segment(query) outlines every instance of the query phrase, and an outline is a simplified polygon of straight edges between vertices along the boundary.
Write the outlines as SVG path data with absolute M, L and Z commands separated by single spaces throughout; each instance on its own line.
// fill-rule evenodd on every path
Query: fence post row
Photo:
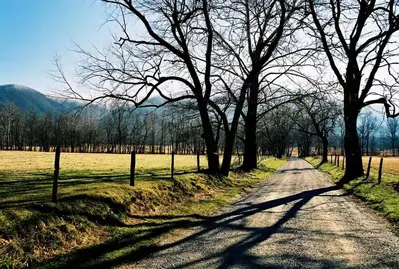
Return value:
M 366 179 L 368 179 L 369 178 L 371 165 L 372 157 L 369 157 L 368 167 L 367 168 Z
M 61 154 L 60 146 L 58 146 L 57 145 L 55 154 L 54 173 L 53 184 L 52 197 L 52 201 L 53 203 L 57 203 L 57 199 L 58 183 L 59 176 L 60 160 L 60 152 Z
M 171 156 L 171 178 L 173 181 L 174 177 L 174 157 L 175 153 L 176 152 L 172 151 Z
M 135 173 L 136 159 L 136 155 L 135 151 L 132 151 L 131 153 L 131 157 L 130 174 L 130 186 L 135 186 Z
M 382 172 L 383 162 L 383 158 L 381 158 L 380 161 L 378 176 L 378 184 L 381 184 L 382 178 Z

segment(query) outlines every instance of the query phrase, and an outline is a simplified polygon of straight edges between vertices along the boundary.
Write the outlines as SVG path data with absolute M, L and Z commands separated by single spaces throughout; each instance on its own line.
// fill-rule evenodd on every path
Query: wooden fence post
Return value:
M 378 175 L 378 184 L 381 184 L 382 178 L 382 172 L 383 162 L 383 158 L 381 158 L 380 161 L 380 163 Z
M 371 165 L 372 157 L 370 157 L 369 160 L 367 169 L 366 178 L 367 180 L 369 178 Z
M 58 146 L 57 145 L 55 154 L 54 173 L 53 184 L 52 197 L 52 201 L 53 203 L 57 203 L 58 199 L 57 200 L 58 184 L 59 175 L 60 161 L 60 152 L 61 154 L 60 146 Z
M 331 165 L 332 163 L 333 155 L 331 153 L 330 158 L 331 156 L 330 160 Z
M 337 155 L 335 155 L 334 161 L 334 165 L 336 165 L 337 161 Z
M 344 171 L 345 167 L 345 156 L 343 156 L 342 164 L 342 168 Z
M 131 156 L 130 173 L 130 186 L 135 186 L 135 173 L 136 159 L 136 155 L 135 151 L 133 151 L 131 152 Z
M 200 172 L 200 153 L 201 152 L 197 151 L 197 171 Z
M 174 157 L 175 153 L 176 152 L 172 151 L 171 156 L 171 178 L 173 181 L 174 177 Z
M 337 162 L 337 167 L 340 167 L 340 155 L 338 155 Z

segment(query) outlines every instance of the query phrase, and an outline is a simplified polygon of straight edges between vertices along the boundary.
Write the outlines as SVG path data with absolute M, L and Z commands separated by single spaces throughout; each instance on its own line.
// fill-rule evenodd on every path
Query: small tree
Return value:
M 308 119 L 311 123 L 313 128 L 309 129 L 301 125 L 302 121 L 297 121 L 297 125 L 299 126 L 299 130 L 318 137 L 322 143 L 322 160 L 320 165 L 328 161 L 328 138 L 330 134 L 331 134 L 335 127 L 336 120 L 341 113 L 341 109 L 339 105 L 332 100 L 328 100 L 328 96 L 324 95 L 319 95 L 300 100 L 301 101 L 295 102 L 302 113 L 302 117 Z
M 377 129 L 377 117 L 374 116 L 370 113 L 372 112 L 368 112 L 361 115 L 360 114 L 359 121 L 360 121 L 359 125 L 358 130 L 360 141 L 362 155 L 369 155 L 369 151 L 371 142 L 372 142 L 373 136 Z
M 385 130 L 385 134 L 390 143 L 391 148 L 393 157 L 394 156 L 396 156 L 396 149 L 398 136 L 399 126 L 399 119 L 397 118 L 389 118 L 391 119 L 387 119 Z

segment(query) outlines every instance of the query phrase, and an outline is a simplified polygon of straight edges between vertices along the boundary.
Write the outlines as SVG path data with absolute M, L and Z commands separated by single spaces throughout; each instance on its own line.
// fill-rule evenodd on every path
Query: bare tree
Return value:
M 301 157 L 309 157 L 310 155 L 310 149 L 313 135 L 313 125 L 311 121 L 307 115 L 301 115 L 301 116 L 297 121 L 297 125 L 299 126 L 299 130 L 297 131 L 296 140 L 298 148 L 298 155 Z
M 296 119 L 292 115 L 295 111 L 293 105 L 284 105 L 272 111 L 263 117 L 261 121 L 261 130 L 260 128 L 261 138 L 269 151 L 278 158 L 280 158 L 285 154 L 286 150 L 294 141 L 293 132 Z
M 374 0 L 368 1 L 341 0 L 319 1 L 308 0 L 309 11 L 312 16 L 314 26 L 310 26 L 310 34 L 315 36 L 320 40 L 331 67 L 343 91 L 344 100 L 345 140 L 345 148 L 347 160 L 346 172 L 340 183 L 347 182 L 363 174 L 363 170 L 359 140 L 357 133 L 357 119 L 362 108 L 375 104 L 385 105 L 387 117 L 397 117 L 393 103 L 396 93 L 395 84 L 397 75 L 393 67 L 396 60 L 394 56 L 399 48 L 393 38 L 394 34 L 399 30 L 399 20 L 396 1 L 392 0 L 378 1 Z M 381 69 L 392 76 L 392 83 L 385 77 L 379 78 L 378 73 Z M 345 74 L 341 74 L 341 70 L 345 70 Z
M 149 106 L 160 107 L 173 102 L 190 99 L 195 100 L 201 119 L 208 160 L 209 173 L 219 173 L 219 159 L 217 155 L 217 147 L 208 110 L 209 102 L 212 92 L 211 70 L 212 64 L 213 35 L 209 4 L 207 0 L 178 2 L 172 0 L 158 1 L 101 0 L 115 9 L 111 19 L 118 24 L 122 34 L 114 39 L 116 44 L 104 51 L 97 50 L 96 53 L 90 53 L 80 48 L 79 52 L 85 58 L 78 72 L 83 76 L 82 83 L 92 90 L 96 92 L 95 96 L 84 95 L 76 90 L 67 79 L 58 61 L 56 61 L 57 73 L 53 78 L 65 84 L 64 97 L 80 99 L 92 103 L 111 98 L 131 102 L 137 107 Z M 161 104 L 149 104 L 150 97 L 157 92 L 165 101 Z M 141 35 L 134 31 L 133 21 L 141 25 L 145 33 Z
M 322 144 L 322 159 L 320 165 L 328 161 L 328 138 L 335 128 L 336 120 L 341 113 L 341 108 L 336 102 L 331 99 L 329 101 L 328 96 L 324 95 L 320 95 L 309 98 L 302 99 L 296 103 L 302 112 L 306 115 L 305 117 L 309 119 L 312 124 L 313 128 L 309 129 L 301 125 L 301 121 L 296 122 L 300 131 L 313 135 L 317 136 L 321 140 Z
M 236 107 L 231 125 L 231 131 L 226 133 L 226 143 L 225 152 L 230 152 L 234 143 L 234 135 L 238 127 L 240 114 L 244 122 L 244 161 L 242 167 L 245 172 L 257 167 L 257 124 L 260 118 L 271 110 L 285 103 L 287 96 L 294 95 L 277 82 L 283 77 L 288 80 L 293 77 L 297 79 L 301 77 L 298 67 L 305 64 L 310 54 L 310 44 L 301 47 L 294 34 L 301 26 L 302 15 L 300 11 L 303 1 L 259 0 L 252 1 L 244 0 L 232 0 L 227 2 L 223 1 L 217 6 L 220 14 L 219 20 L 221 25 L 215 32 L 215 37 L 217 45 L 218 60 L 214 62 L 216 69 L 221 73 L 213 74 L 221 80 L 228 95 L 233 101 Z M 222 166 L 228 166 L 230 160 L 226 154 Z M 222 118 L 227 116 L 222 114 Z
M 370 142 L 372 141 L 374 133 L 377 131 L 377 117 L 373 116 L 371 112 L 366 112 L 368 113 L 361 114 L 359 117 L 360 124 L 359 122 L 358 130 L 362 155 L 369 155 Z

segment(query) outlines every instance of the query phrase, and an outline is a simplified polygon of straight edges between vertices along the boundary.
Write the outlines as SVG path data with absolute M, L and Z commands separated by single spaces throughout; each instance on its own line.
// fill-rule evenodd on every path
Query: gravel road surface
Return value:
M 332 181 L 303 160 L 292 158 L 268 180 L 260 184 L 256 190 L 234 204 L 225 208 L 204 225 L 193 230 L 188 231 L 173 241 L 165 240 L 162 250 L 137 263 L 122 266 L 122 268 L 289 268 L 399 268 L 399 238 L 393 234 L 387 222 L 370 210 L 334 187 Z

